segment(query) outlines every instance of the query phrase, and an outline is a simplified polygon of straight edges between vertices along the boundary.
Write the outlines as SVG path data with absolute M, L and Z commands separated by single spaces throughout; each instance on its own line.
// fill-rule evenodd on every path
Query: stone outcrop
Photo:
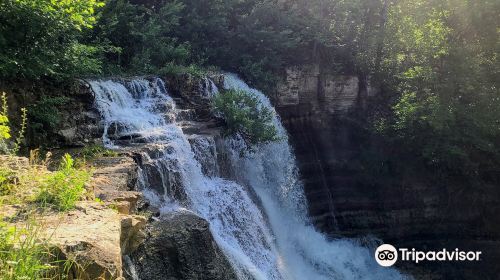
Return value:
M 164 216 L 147 226 L 147 240 L 130 256 L 135 264 L 135 270 L 140 279 L 157 280 L 189 280 L 193 279 L 204 280 L 232 280 L 237 279 L 232 269 L 230 264 L 215 242 L 210 232 L 208 222 L 193 214 L 187 212 Z
M 123 266 L 122 257 L 134 251 L 145 239 L 144 229 L 146 225 L 146 218 L 135 214 L 137 209 L 137 205 L 142 198 L 142 194 L 129 190 L 134 186 L 137 175 L 137 166 L 131 157 L 124 155 L 119 157 L 98 158 L 93 163 L 95 170 L 93 181 L 95 195 L 103 202 L 81 202 L 76 209 L 62 215 L 53 214 L 44 218 L 44 222 L 48 236 L 49 242 L 57 247 L 60 253 L 59 258 L 71 260 L 74 264 L 70 273 L 74 279 L 123 279 Z
M 129 190 L 137 175 L 137 164 L 127 155 L 110 158 L 97 158 L 94 163 L 95 172 L 90 184 L 95 187 L 95 193 L 103 200 L 99 202 L 90 200 L 78 202 L 74 210 L 66 212 L 56 212 L 46 208 L 43 213 L 31 212 L 35 221 L 36 238 L 43 240 L 52 248 L 54 258 L 63 262 L 67 260 L 69 279 L 93 280 L 98 279 L 123 279 L 123 269 L 122 256 L 131 253 L 139 247 L 145 239 L 144 229 L 147 221 L 143 216 L 135 215 L 138 202 L 143 196 L 139 193 Z M 0 210 L 0 215 L 4 220 L 22 228 L 26 226 L 25 219 L 26 205 L 1 205 Z M 35 167 L 31 167 L 28 158 L 5 156 L 0 156 L 0 161 L 13 170 L 25 170 L 29 172 L 34 172 Z
M 147 221 L 144 217 L 133 215 L 123 215 L 108 207 L 94 202 L 80 202 L 76 209 L 62 215 L 54 214 L 47 215 L 40 219 L 43 226 L 43 234 L 47 239 L 50 245 L 55 247 L 56 256 L 57 260 L 69 260 L 72 265 L 69 273 L 71 279 L 121 279 L 123 275 L 122 255 L 135 251 L 144 240 L 145 236 L 143 230 Z
M 336 232 L 338 224 L 336 216 L 340 214 L 334 209 L 338 203 L 334 186 L 345 185 L 335 179 L 340 179 L 339 174 L 336 170 L 344 165 L 357 150 L 349 145 L 354 141 L 349 128 L 343 122 L 342 117 L 357 109 L 367 96 L 362 90 L 366 88 L 366 84 L 361 84 L 362 80 L 354 75 L 340 75 L 322 70 L 319 65 L 305 65 L 287 69 L 284 79 L 279 83 L 274 99 L 275 106 L 290 136 L 290 141 L 294 147 L 302 179 L 305 185 L 305 190 L 309 203 L 309 212 L 318 227 L 327 232 Z M 343 196 L 342 200 L 352 200 L 351 194 Z M 370 87 L 370 95 L 374 95 L 376 90 Z
M 60 253 L 57 258 L 61 260 L 69 260 L 73 263 L 70 274 L 73 279 L 116 279 L 122 277 L 122 259 L 120 242 L 121 228 L 121 217 L 117 212 L 103 205 L 99 205 L 95 203 L 80 203 L 77 209 L 61 216 L 56 214 L 45 217 L 43 221 L 45 234 L 46 234 L 50 244 L 58 248 Z
M 56 147 L 81 147 L 92 144 L 99 143 L 103 132 L 102 127 L 99 123 L 100 119 L 98 111 L 93 107 L 93 94 L 89 85 L 83 81 L 71 92 L 71 100 L 58 108 L 58 114 L 60 114 L 60 121 L 58 127 L 53 130 L 52 135 L 47 135 L 52 139 Z
M 309 114 L 317 115 L 322 114 L 343 114 L 354 108 L 359 102 L 365 102 L 364 99 L 375 95 L 377 91 L 375 87 L 370 86 L 368 82 L 360 78 L 356 75 L 342 75 L 322 70 L 319 65 L 308 65 L 304 66 L 298 66 L 286 69 L 285 79 L 278 84 L 275 96 L 275 105 L 278 107 L 300 110 L 302 115 Z
M 142 200 L 142 193 L 133 190 L 137 181 L 138 171 L 138 166 L 131 156 L 122 156 L 120 157 L 107 157 L 99 158 L 93 161 L 93 165 L 95 168 L 94 177 L 95 187 L 94 192 L 96 197 L 105 202 L 110 203 L 122 214 L 131 214 L 135 212 L 139 202 Z
M 26 134 L 26 144 L 33 149 L 43 146 L 49 148 L 57 148 L 80 147 L 98 142 L 102 134 L 102 128 L 99 123 L 99 114 L 93 105 L 93 95 L 87 82 L 83 80 L 60 82 L 45 80 L 39 80 L 28 83 L 0 81 L 0 92 L 6 91 L 8 99 L 10 122 L 15 131 L 21 122 L 21 108 L 27 108 L 30 120 Z
M 197 77 L 191 74 L 182 74 L 180 75 L 171 75 L 164 77 L 168 85 L 169 94 L 175 98 L 177 106 L 184 109 L 198 120 L 209 120 L 212 118 L 210 102 L 210 92 L 223 87 L 224 80 L 224 76 L 220 74 L 212 74 L 207 77 Z

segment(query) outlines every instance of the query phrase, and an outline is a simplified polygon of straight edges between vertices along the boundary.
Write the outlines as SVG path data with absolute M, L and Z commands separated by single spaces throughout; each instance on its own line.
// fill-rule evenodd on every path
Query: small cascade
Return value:
M 148 81 L 144 79 L 136 79 L 136 80 L 117 82 L 119 81 L 91 81 L 89 82 L 95 95 L 95 103 L 102 117 L 104 130 L 103 139 L 104 143 L 109 146 L 113 146 L 115 141 L 112 140 L 128 140 L 139 137 L 145 142 L 152 142 L 147 139 L 152 139 L 165 136 L 166 121 L 172 121 L 174 117 L 174 101 L 167 95 L 164 82 L 160 79 L 156 79 L 152 81 Z
M 257 146 L 252 153 L 248 153 L 244 141 L 237 137 L 221 140 L 218 135 L 198 134 L 180 128 L 185 111 L 177 109 L 174 101 L 169 95 L 162 79 L 137 79 L 130 81 L 90 81 L 95 94 L 95 104 L 102 116 L 104 128 L 103 140 L 108 147 L 132 149 L 141 155 L 138 188 L 143 191 L 147 199 L 164 213 L 175 211 L 191 211 L 208 221 L 212 235 L 231 263 L 239 279 L 265 279 L 269 280 L 290 279 L 402 279 L 397 271 L 378 267 L 368 249 L 346 240 L 329 241 L 311 226 L 306 213 L 306 202 L 292 151 L 287 140 L 287 135 L 277 116 L 273 121 L 280 135 L 280 142 Z M 236 88 L 258 97 L 264 106 L 274 110 L 269 101 L 261 92 L 250 88 L 233 74 L 227 74 L 224 88 Z M 200 85 L 200 95 L 204 98 L 211 98 L 220 91 L 210 79 L 205 79 Z
M 123 261 L 124 261 L 125 272 L 129 279 L 134 280 L 140 280 L 140 279 L 137 273 L 135 265 L 132 261 L 129 256 L 125 256 Z
M 215 84 L 210 78 L 206 77 L 203 78 L 203 83 L 200 83 L 200 92 L 203 98 L 213 98 L 219 91 L 218 87 Z
M 188 139 L 195 155 L 195 159 L 200 163 L 203 173 L 204 174 L 209 177 L 215 177 L 219 175 L 220 171 L 217 159 L 217 154 L 216 143 L 214 137 L 206 136 L 194 135 Z

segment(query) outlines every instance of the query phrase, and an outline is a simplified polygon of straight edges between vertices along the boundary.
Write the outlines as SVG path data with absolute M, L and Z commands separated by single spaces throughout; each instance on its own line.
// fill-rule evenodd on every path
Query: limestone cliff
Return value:
M 275 94 L 274 101 L 281 118 L 287 129 L 296 154 L 309 205 L 309 213 L 317 227 L 332 237 L 341 236 L 363 237 L 374 236 L 396 246 L 425 249 L 438 248 L 460 248 L 483 251 L 488 257 L 482 263 L 462 266 L 458 270 L 456 264 L 434 266 L 428 264 L 411 268 L 415 275 L 422 274 L 424 279 L 428 279 L 430 270 L 435 279 L 462 279 L 472 275 L 477 276 L 478 271 L 489 268 L 481 275 L 487 279 L 498 272 L 495 263 L 500 260 L 500 229 L 494 221 L 500 208 L 500 194 L 493 186 L 483 192 L 471 192 L 467 186 L 460 187 L 460 181 L 455 185 L 444 186 L 439 182 L 427 179 L 424 171 L 407 170 L 401 179 L 389 178 L 384 182 L 375 181 L 363 176 L 365 167 L 361 162 L 368 147 L 382 150 L 389 154 L 398 152 L 398 147 L 388 147 L 380 144 L 376 139 L 364 132 L 357 115 L 363 114 L 366 107 L 380 91 L 355 75 L 347 75 L 328 73 L 316 66 L 307 65 L 288 69 Z

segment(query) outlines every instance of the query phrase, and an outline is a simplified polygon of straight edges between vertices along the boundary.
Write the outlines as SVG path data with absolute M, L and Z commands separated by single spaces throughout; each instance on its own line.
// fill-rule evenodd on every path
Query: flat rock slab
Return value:
M 49 241 L 49 243 L 59 248 L 64 257 L 75 261 L 77 265 L 74 268 L 73 274 L 78 278 L 89 279 L 116 279 L 122 277 L 122 266 L 121 245 L 120 241 L 121 235 L 121 222 L 122 218 L 118 212 L 96 203 L 81 202 L 75 210 L 62 214 L 55 213 L 52 215 L 45 215 L 39 222 L 42 226 L 43 234 Z

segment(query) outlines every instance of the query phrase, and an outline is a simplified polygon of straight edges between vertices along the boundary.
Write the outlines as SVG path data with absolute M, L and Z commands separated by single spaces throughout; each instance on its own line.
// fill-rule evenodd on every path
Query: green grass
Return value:
M 67 153 L 63 158 L 60 169 L 55 172 L 47 174 L 41 181 L 40 189 L 35 200 L 37 202 L 43 207 L 51 207 L 60 211 L 67 211 L 73 209 L 78 201 L 83 197 L 86 191 L 85 186 L 92 174 L 87 170 L 83 169 L 78 169 L 74 167 L 74 159 Z
M 0 280 L 7 280 L 32 279 L 47 279 L 50 272 L 56 266 L 50 263 L 51 255 L 48 246 L 37 238 L 39 230 L 33 223 L 29 223 L 25 228 L 10 226 L 4 223 L 0 223 Z
M 91 146 L 86 146 L 81 152 L 76 155 L 84 160 L 90 160 L 94 159 L 98 157 L 114 157 L 119 156 L 117 152 L 106 148 L 100 145 L 89 145 Z
M 68 274 L 77 275 L 85 270 L 77 267 L 75 261 L 63 256 L 58 248 L 50 245 L 50 235 L 44 227 L 33 220 L 39 215 L 44 215 L 45 211 L 52 209 L 59 211 L 65 211 L 73 209 L 78 201 L 84 198 L 87 193 L 86 185 L 90 180 L 91 172 L 84 168 L 76 168 L 72 157 L 67 153 L 63 158 L 60 168 L 56 172 L 51 172 L 47 169 L 48 159 L 40 163 L 37 159 L 37 153 L 33 153 L 30 164 L 24 163 L 16 164 L 19 160 L 14 157 L 6 157 L 4 161 L 0 163 L 0 210 L 5 206 L 17 204 L 23 207 L 13 216 L 8 216 L 10 221 L 0 215 L 0 280 L 43 279 L 68 279 Z
M 36 229 L 32 227 L 29 227 L 25 229 L 19 229 L 15 227 L 2 224 L 0 227 L 0 279 L 5 280 L 10 279 L 14 280 L 21 279 L 39 279 L 44 278 L 46 271 L 50 269 L 50 265 L 47 264 L 42 260 L 47 259 L 48 250 L 41 244 L 36 242 Z
M 60 251 L 49 245 L 49 240 L 42 237 L 41 233 L 43 229 L 35 220 L 28 220 L 26 224 L 18 225 L 10 225 L 4 222 L 0 222 L 0 280 L 29 280 L 48 279 L 57 280 L 68 279 L 69 273 L 73 274 L 79 271 L 74 269 L 75 264 L 74 260 L 64 258 L 60 259 Z

